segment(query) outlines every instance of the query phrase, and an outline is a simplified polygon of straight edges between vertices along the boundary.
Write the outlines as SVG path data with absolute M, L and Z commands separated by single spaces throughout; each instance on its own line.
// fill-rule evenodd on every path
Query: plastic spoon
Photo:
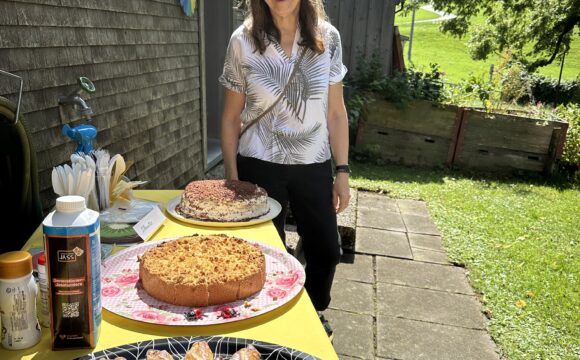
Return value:
M 71 170 L 70 165 L 67 170 L 67 174 L 68 190 L 68 194 L 71 195 L 76 194 L 74 193 L 75 189 L 75 186 L 72 169 Z
M 59 195 L 62 196 L 64 193 L 61 180 L 60 180 L 57 168 L 53 168 L 51 175 L 53 188 L 54 192 Z
M 63 166 L 58 166 L 56 167 L 58 176 L 59 177 L 62 191 L 62 195 L 65 195 L 66 191 L 66 175 L 65 175 Z
M 72 166 L 73 186 L 74 195 L 80 195 L 79 191 L 81 179 L 80 177 L 81 167 L 78 163 L 73 163 Z

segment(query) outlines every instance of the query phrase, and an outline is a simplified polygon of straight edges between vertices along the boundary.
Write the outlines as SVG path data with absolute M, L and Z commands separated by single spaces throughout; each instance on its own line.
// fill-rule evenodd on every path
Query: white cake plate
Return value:
M 169 201 L 167 205 L 167 211 L 171 216 L 180 221 L 200 226 L 222 228 L 251 226 L 272 220 L 282 211 L 282 205 L 274 199 L 269 196 L 267 200 L 269 208 L 269 212 L 257 218 L 246 221 L 236 222 L 220 222 L 203 220 L 185 217 L 178 213 L 175 208 L 180 203 L 180 196 Z

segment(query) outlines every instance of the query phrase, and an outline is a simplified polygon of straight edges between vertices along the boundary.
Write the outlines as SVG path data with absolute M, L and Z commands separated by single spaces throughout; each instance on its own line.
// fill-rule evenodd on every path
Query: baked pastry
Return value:
M 230 359 L 231 360 L 260 360 L 261 356 L 259 352 L 252 345 L 248 345 L 248 347 L 243 348 L 237 351 Z
M 214 360 L 214 355 L 207 342 L 203 341 L 199 341 L 194 343 L 189 350 L 185 354 L 184 360 Z
M 234 180 L 200 180 L 190 182 L 186 187 L 181 197 L 180 202 L 176 207 L 176 212 L 184 217 L 204 221 L 227 222 L 238 222 L 250 220 L 264 215 L 269 212 L 268 197 L 266 191 L 262 188 L 249 182 Z
M 145 252 L 139 259 L 139 271 L 140 279 L 143 289 L 152 297 L 171 304 L 192 307 L 199 307 L 211 305 L 223 304 L 248 297 L 261 290 L 265 282 L 266 274 L 265 257 L 260 248 L 241 239 L 222 235 L 195 235 L 165 242 Z
M 146 360 L 174 360 L 173 356 L 165 350 L 161 350 L 151 349 L 147 351 L 146 356 Z

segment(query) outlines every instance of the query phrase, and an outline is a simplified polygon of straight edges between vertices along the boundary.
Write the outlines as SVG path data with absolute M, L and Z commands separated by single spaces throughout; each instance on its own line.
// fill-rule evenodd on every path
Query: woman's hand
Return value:
M 343 211 L 349 204 L 350 196 L 349 177 L 348 173 L 340 172 L 336 174 L 336 175 L 333 187 L 333 206 L 337 214 Z

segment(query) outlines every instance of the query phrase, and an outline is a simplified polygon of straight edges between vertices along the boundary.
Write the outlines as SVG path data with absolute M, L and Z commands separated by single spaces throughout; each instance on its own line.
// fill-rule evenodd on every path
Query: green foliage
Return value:
M 402 15 L 406 17 L 408 16 L 410 17 L 412 12 L 415 7 L 416 11 L 418 11 L 419 10 L 421 6 L 429 4 L 429 0 L 405 0 L 407 1 L 403 1 L 403 5 L 402 9 L 401 14 Z
M 413 69 L 409 69 L 404 72 L 394 72 L 389 75 L 384 74 L 382 70 L 382 60 L 379 54 L 375 51 L 369 59 L 359 55 L 356 68 L 353 75 L 347 80 L 347 84 L 355 94 L 365 93 L 374 95 L 401 106 L 405 106 L 410 100 L 419 100 L 442 101 L 444 94 L 442 90 L 443 84 L 440 71 L 437 64 L 431 64 L 429 72 L 423 72 Z
M 358 121 L 361 116 L 364 109 L 365 104 L 371 101 L 368 95 L 361 93 L 356 93 L 348 97 L 346 101 L 346 105 L 348 117 L 349 125 L 349 143 L 354 145 L 358 132 Z
M 580 78 L 573 80 L 562 80 L 559 85 L 557 79 L 550 78 L 545 76 L 532 74 L 530 75 L 532 96 L 535 101 L 540 101 L 544 103 L 549 103 L 558 105 L 572 103 L 580 104 Z
M 366 144 L 363 146 L 358 146 L 350 151 L 351 158 L 361 163 L 371 164 L 378 165 L 384 165 L 387 163 L 382 159 L 381 152 L 381 147 L 377 144 Z
M 531 80 L 527 71 L 520 62 L 511 62 L 506 65 L 499 74 L 501 77 L 500 81 L 501 83 L 501 100 L 510 103 L 520 103 L 522 99 L 529 98 L 531 91 Z
M 419 8 L 417 8 L 415 12 L 415 21 L 432 20 L 441 16 L 436 13 Z M 412 23 L 412 11 L 407 11 L 409 10 L 405 9 L 403 11 L 396 14 L 396 19 L 397 25 L 408 24 Z
M 568 104 L 567 106 L 561 105 L 555 109 L 558 117 L 568 122 L 569 126 L 567 134 L 561 161 L 562 163 L 576 166 L 576 170 L 580 170 L 580 106 L 576 104 Z
M 394 198 L 409 198 L 426 201 L 431 215 L 442 235 L 445 247 L 452 261 L 465 265 L 469 273 L 469 279 L 482 301 L 485 314 L 489 315 L 488 329 L 498 346 L 501 358 L 515 360 L 542 359 L 577 359 L 580 352 L 578 336 L 580 293 L 580 271 L 578 214 L 580 213 L 580 183 L 554 182 L 537 179 L 526 180 L 489 178 L 478 178 L 454 171 L 362 164 L 353 161 L 352 165 L 351 186 L 385 193 Z
M 502 62 L 494 72 L 490 80 L 484 76 L 478 76 L 472 75 L 456 84 L 449 84 L 447 88 L 449 92 L 447 97 L 449 103 L 461 106 L 483 107 L 487 112 L 497 112 L 505 110 L 508 101 L 513 102 L 528 93 L 522 88 L 518 76 L 520 75 L 518 65 L 511 66 L 506 62 Z
M 370 59 L 367 59 L 360 51 L 357 56 L 357 60 L 355 70 L 353 73 L 348 75 L 347 85 L 351 86 L 354 89 L 360 91 L 371 91 L 369 92 L 377 91 L 380 87 L 380 82 L 385 76 L 385 75 L 382 69 L 382 60 L 380 54 L 376 51 L 371 54 Z
M 450 84 L 447 88 L 447 102 L 455 105 L 462 106 L 483 107 L 487 111 L 491 111 L 498 108 L 501 103 L 497 95 L 499 92 L 495 84 L 481 76 L 472 75 L 465 79 L 454 85 Z
M 546 103 L 559 102 L 566 103 L 574 99 L 577 90 L 580 98 L 579 82 L 563 82 L 559 88 L 557 82 L 537 75 L 533 75 L 528 72 L 521 62 L 514 60 L 510 51 L 506 50 L 502 55 L 501 60 L 495 69 L 491 81 L 482 76 L 479 77 L 472 75 L 456 84 L 447 86 L 449 93 L 448 98 L 450 103 L 469 106 L 481 106 L 488 111 L 503 111 L 511 108 L 544 118 L 550 118 L 550 112 L 540 107 L 536 106 L 536 102 Z M 562 97 L 560 98 L 558 90 L 562 91 Z
M 432 0 L 434 8 L 458 15 L 455 19 L 441 23 L 441 30 L 457 36 L 464 36 L 470 32 L 469 51 L 472 58 L 478 60 L 486 59 L 492 53 L 499 53 L 503 50 L 509 48 L 515 50 L 515 57 L 525 65 L 531 73 L 538 68 L 552 63 L 557 56 L 569 51 L 574 32 L 579 30 L 580 24 L 580 0 L 529 0 L 507 1 L 485 0 Z M 487 17 L 484 23 L 472 26 L 471 19 L 479 14 L 483 14 Z

